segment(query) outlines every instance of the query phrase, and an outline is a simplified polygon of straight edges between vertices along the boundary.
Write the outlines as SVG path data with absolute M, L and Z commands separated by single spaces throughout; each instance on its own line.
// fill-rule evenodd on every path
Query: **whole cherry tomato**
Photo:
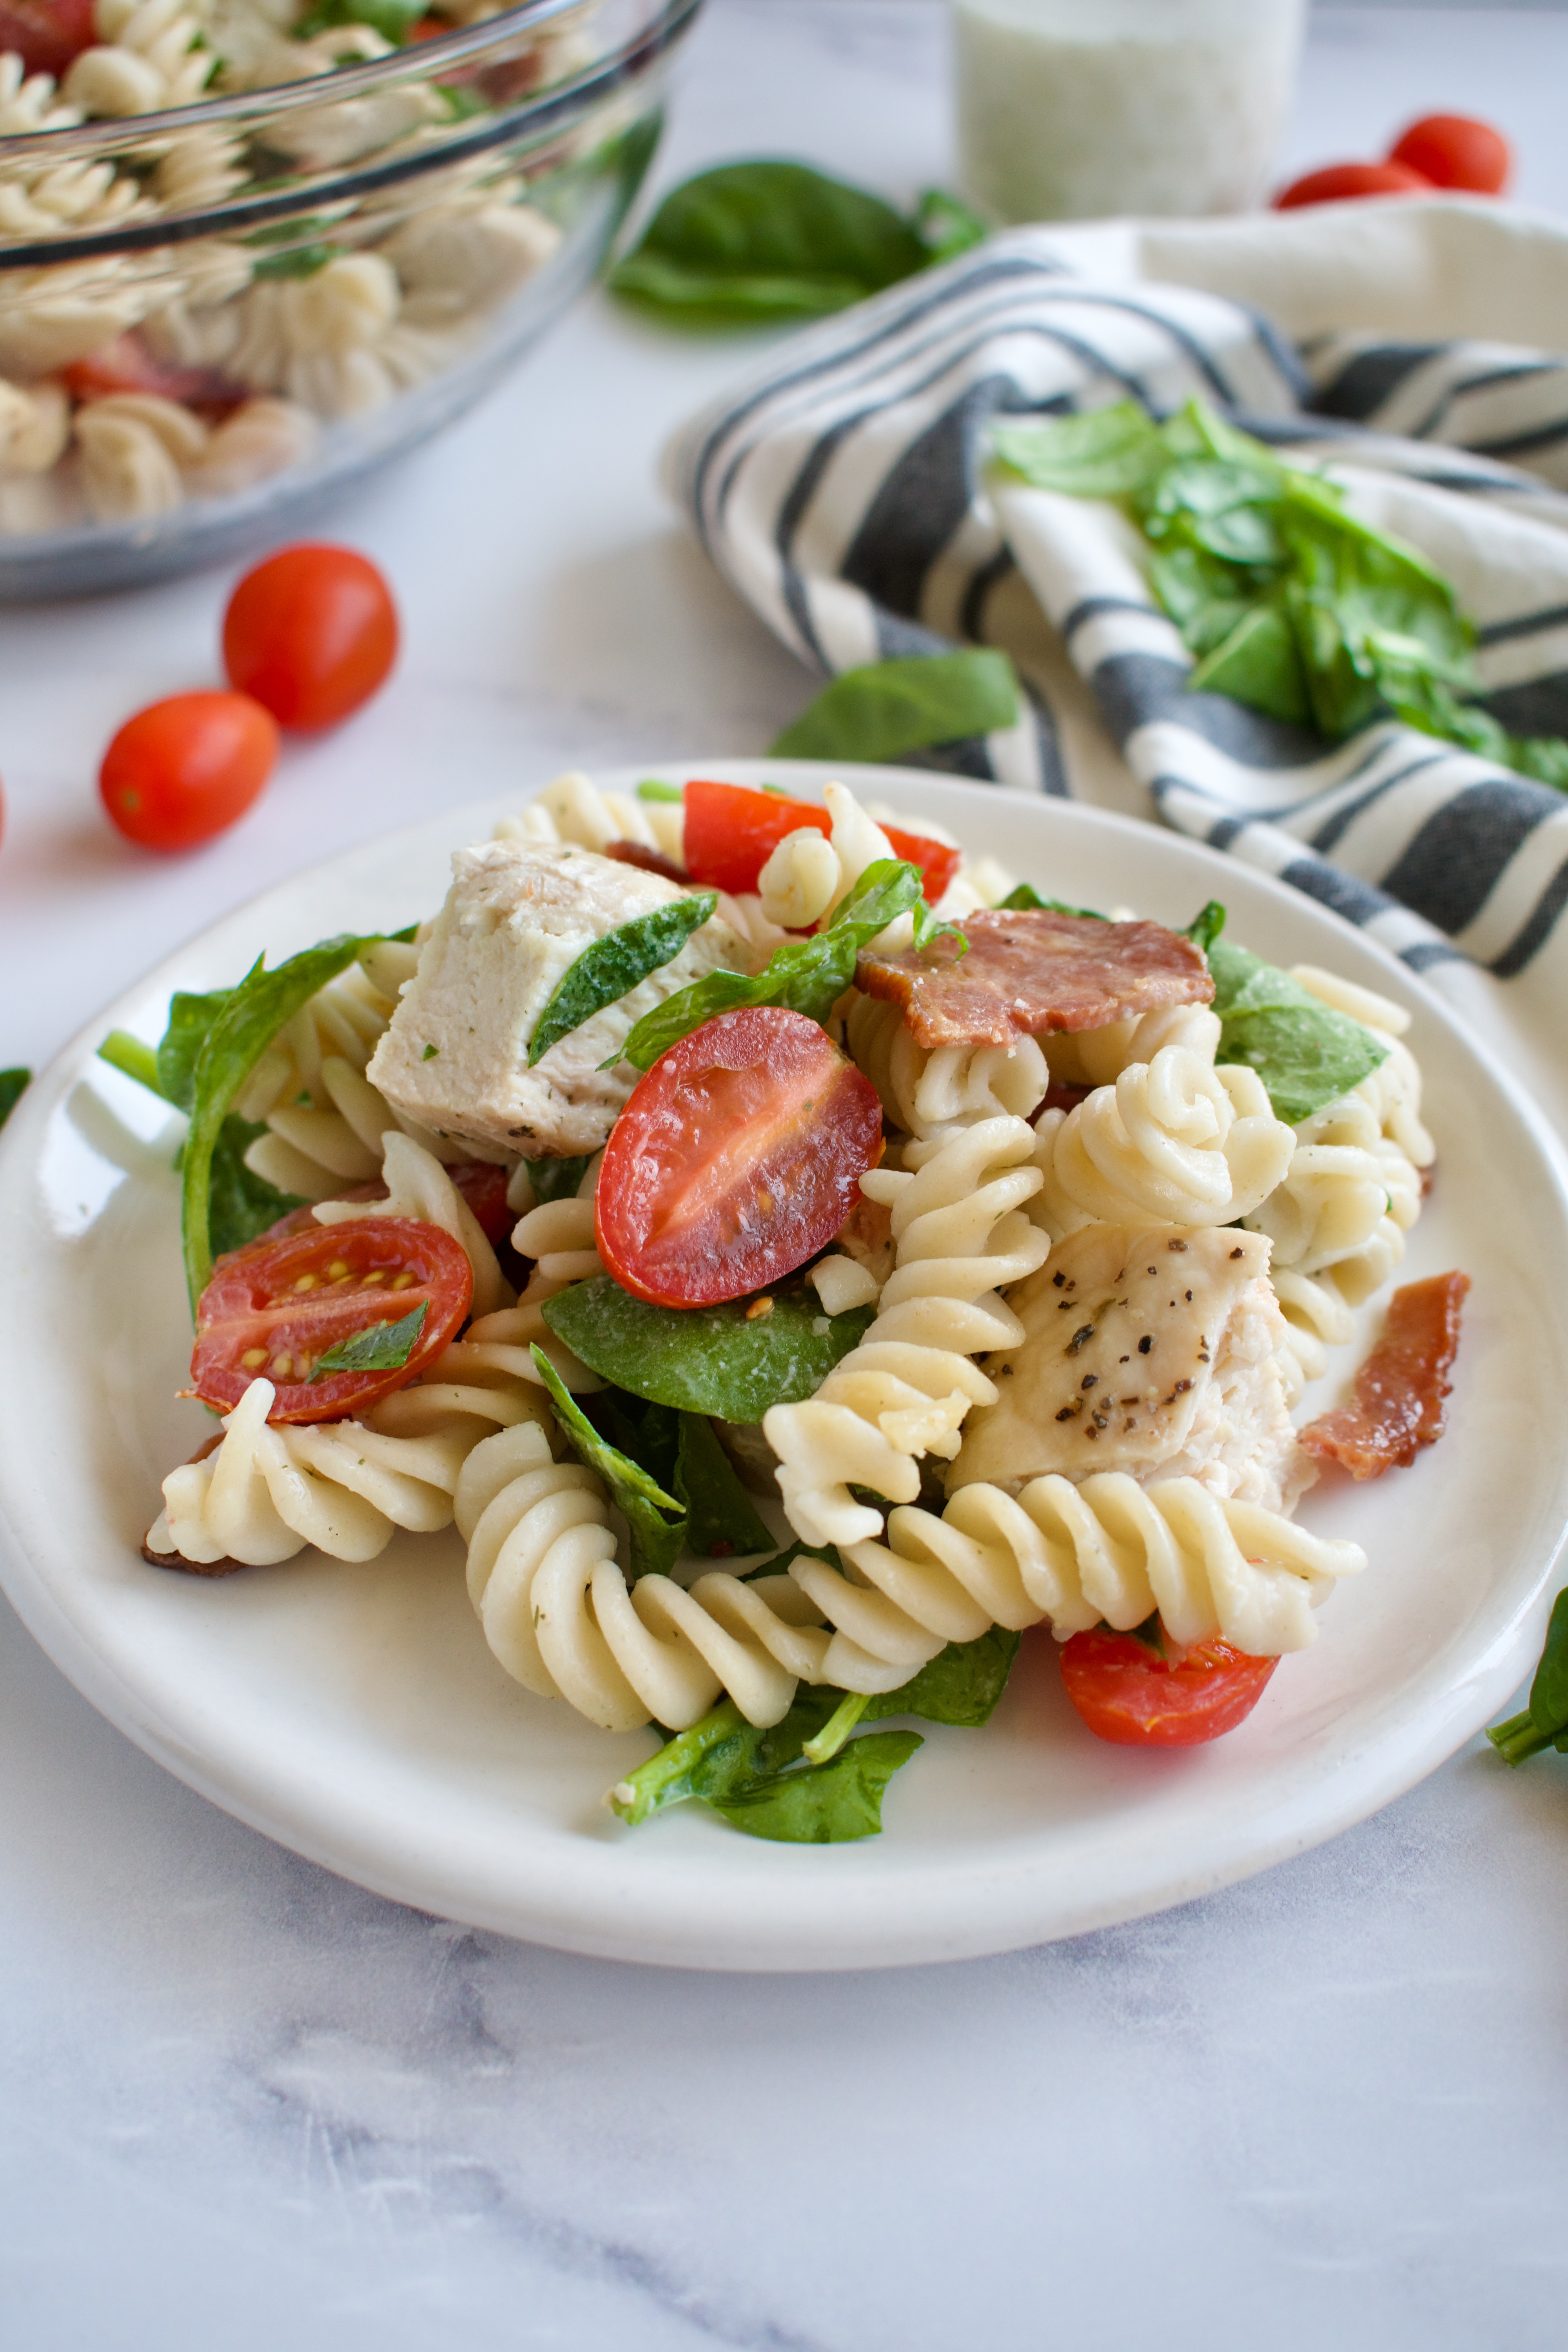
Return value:
M 672 1045 L 637 1084 L 612 1131 L 601 1167 L 595 1200 L 595 1239 L 605 1267 L 634 1295 L 658 1304 L 686 1307 L 715 1304 L 755 1292 L 807 1262 L 837 1233 L 858 1199 L 858 1179 L 881 1155 L 881 1113 L 875 1089 L 815 1021 L 784 1008 L 762 1006 L 721 1013 Z
M 100 790 L 110 818 L 123 834 L 144 847 L 177 852 L 198 845 L 234 824 L 258 797 L 275 763 L 279 744 L 277 725 L 268 711 L 243 694 L 205 691 L 177 696 L 151 706 L 128 720 L 110 741 L 100 769 Z
M 1510 179 L 1513 159 L 1510 145 L 1503 134 L 1485 121 L 1459 115 L 1440 114 L 1425 117 L 1409 127 L 1391 151 L 1391 160 L 1416 171 L 1436 186 L 1489 194 L 1502 194 Z
M 1201 1744 L 1230 1731 L 1252 1710 L 1279 1662 L 1277 1657 L 1253 1657 L 1215 1638 L 1182 1648 L 1167 1643 L 1164 1656 L 1140 1637 L 1101 1626 L 1072 1636 L 1061 1650 L 1062 1673 L 1069 1698 L 1088 1727 L 1100 1738 L 1115 1744 L 1171 1747 Z
M 1400 160 L 1379 163 L 1350 163 L 1325 167 L 1298 179 L 1274 198 L 1275 209 L 1290 209 L 1321 203 L 1364 197 L 1431 194 L 1433 185 L 1421 173 Z
M 0 51 L 18 54 L 27 75 L 44 73 L 62 77 L 75 58 L 97 40 L 93 22 L 94 0 L 0 0 Z
M 471 1304 L 472 1275 L 467 1254 L 443 1229 L 416 1218 L 368 1217 L 254 1243 L 220 1259 L 199 1303 L 188 1392 L 217 1411 L 230 1411 L 257 1376 L 273 1381 L 277 1392 L 270 1421 L 302 1423 L 346 1417 L 414 1380 L 457 1336 Z M 425 1313 L 405 1362 L 397 1367 L 334 1371 L 311 1379 L 320 1356 L 343 1340 L 406 1318 L 423 1306 Z
M 310 732 L 337 724 L 377 691 L 395 664 L 399 640 L 397 614 L 387 583 L 375 566 L 353 550 L 307 543 L 285 549 L 242 578 L 230 601 L 223 627 L 224 660 L 231 684 L 261 703 L 287 728 Z
M 733 893 L 755 891 L 763 866 L 786 835 L 808 826 L 828 835 L 832 821 L 822 805 L 793 801 L 772 793 L 697 779 L 684 788 L 684 855 L 690 879 Z M 931 839 L 883 826 L 896 856 L 918 866 L 925 876 L 924 897 L 933 903 L 941 898 L 960 864 L 961 851 Z

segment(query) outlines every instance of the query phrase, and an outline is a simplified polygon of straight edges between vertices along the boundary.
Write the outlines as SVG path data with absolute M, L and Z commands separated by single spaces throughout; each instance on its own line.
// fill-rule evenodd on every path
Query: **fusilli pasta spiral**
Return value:
M 877 1170 L 861 1180 L 867 1197 L 889 1203 L 897 1255 L 894 1271 L 881 1292 L 877 1319 L 811 1399 L 770 1409 L 763 1429 L 779 1459 L 778 1485 L 792 1527 L 808 1543 L 847 1544 L 879 1532 L 880 1513 L 851 1496 L 850 1486 L 861 1486 L 891 1501 L 912 1503 L 921 1489 L 916 1456 L 954 1457 L 963 1419 L 973 1403 L 995 1402 L 995 1388 L 973 1360 L 974 1354 L 1017 1342 L 1023 1329 L 997 1292 L 1036 1270 L 1049 1252 L 1047 1241 L 1022 1209 L 1040 1189 L 1039 1171 L 1029 1164 L 1033 1137 L 1024 1120 L 1000 1117 L 958 1131 L 914 1175 Z
M 1111 1086 L 1100 1087 L 1070 1112 L 1047 1111 L 1036 1129 L 1035 1160 L 1045 1181 L 1030 1215 L 1057 1240 L 1093 1221 L 1136 1223 L 1151 1218 L 1199 1227 L 1235 1222 L 1258 1207 L 1284 1178 L 1296 1142 L 1292 1130 L 1276 1118 L 1258 1074 L 1241 1066 L 1215 1066 L 1194 1050 L 1164 1045 L 1150 1063 L 1128 1065 Z
M 472 1309 L 476 1318 L 487 1318 L 512 1304 L 513 1293 L 502 1276 L 493 1248 L 440 1161 L 405 1133 L 393 1127 L 381 1138 L 383 1155 L 380 1172 L 386 1188 L 386 1196 L 367 1201 L 319 1201 L 312 1211 L 318 1223 L 330 1225 L 367 1217 L 409 1217 L 436 1224 L 459 1243 L 468 1258 L 473 1275 Z
M 1051 1078 L 1045 1054 L 1036 1039 L 1022 1036 L 1014 1046 L 946 1046 L 930 1050 L 920 1045 L 905 1024 L 899 1004 L 856 992 L 847 1018 L 847 1038 L 853 1059 L 876 1087 L 886 1112 L 896 1124 L 920 1141 L 938 1141 L 962 1127 L 1001 1115 L 1028 1118 L 1044 1099 Z

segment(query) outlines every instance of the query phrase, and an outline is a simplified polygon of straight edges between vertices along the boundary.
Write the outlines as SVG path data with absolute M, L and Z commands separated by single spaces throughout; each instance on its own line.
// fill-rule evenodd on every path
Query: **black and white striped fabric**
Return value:
M 1113 509 L 983 480 L 991 420 L 1093 408 L 1130 395 L 1163 413 L 1195 394 L 1308 464 L 1330 463 L 1363 513 L 1420 543 L 1450 576 L 1477 624 L 1488 704 L 1514 732 L 1568 734 L 1568 360 L 1529 348 L 1521 330 L 1532 319 L 1568 343 L 1568 230 L 1471 202 L 1336 207 L 1235 223 L 1017 230 L 777 347 L 768 370 L 684 428 L 667 455 L 667 481 L 721 571 L 784 642 L 819 673 L 971 641 L 1006 648 L 1029 689 L 1026 713 L 1005 733 L 947 747 L 929 762 L 1018 789 L 1085 798 L 1159 817 L 1309 891 L 1375 935 L 1478 1008 L 1495 992 L 1458 978 L 1488 971 L 1554 1013 L 1568 961 L 1568 798 L 1390 722 L 1333 747 L 1185 684 L 1191 658 L 1149 593 L 1131 530 Z M 1336 266 L 1343 255 L 1343 326 L 1335 321 Z

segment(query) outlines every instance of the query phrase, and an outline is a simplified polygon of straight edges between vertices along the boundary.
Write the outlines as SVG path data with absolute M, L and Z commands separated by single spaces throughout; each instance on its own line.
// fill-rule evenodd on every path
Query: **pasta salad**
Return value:
M 1129 1745 L 1186 1745 L 1221 1736 L 1249 1713 L 1281 1656 L 1311 1644 L 1317 1608 L 1366 1558 L 1293 1517 L 1322 1465 L 1374 1475 L 1439 1435 L 1467 1279 L 1457 1273 L 1401 1288 L 1347 1405 L 1310 1421 L 1298 1409 L 1398 1268 L 1436 1159 L 1401 1007 L 1315 966 L 1285 972 L 1228 939 L 1217 903 L 1184 929 L 1060 903 L 937 831 L 826 784 L 821 803 L 701 780 L 616 794 L 569 773 L 485 843 L 458 850 L 441 911 L 396 937 L 339 937 L 209 995 L 176 995 L 157 1046 L 115 1032 L 101 1054 L 184 1110 L 184 1253 L 196 1332 L 187 1394 L 221 1416 L 221 1432 L 169 1477 L 142 1556 L 155 1567 L 217 1576 L 319 1551 L 369 1561 L 401 1530 L 458 1529 L 477 1635 L 523 1688 L 616 1732 L 650 1725 L 658 1750 L 608 1793 L 626 1822 L 699 1799 L 744 1832 L 784 1842 L 836 1842 L 878 1832 L 885 1785 L 922 1738 L 881 1718 L 977 1727 L 994 1711 L 1025 1633 L 1048 1626 L 1086 1732 Z

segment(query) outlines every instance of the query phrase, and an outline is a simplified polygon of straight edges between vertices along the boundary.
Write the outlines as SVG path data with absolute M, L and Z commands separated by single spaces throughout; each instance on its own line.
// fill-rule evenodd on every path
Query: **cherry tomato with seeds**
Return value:
M 1502 133 L 1482 120 L 1450 114 L 1434 114 L 1411 124 L 1390 152 L 1390 160 L 1416 171 L 1436 187 L 1490 194 L 1504 193 L 1511 174 L 1513 158 L 1510 144 Z
M 284 728 L 309 732 L 335 725 L 357 709 L 380 688 L 395 664 L 400 641 L 397 614 L 388 585 L 376 566 L 353 550 L 305 542 L 281 551 L 242 578 L 230 599 L 222 630 L 225 667 L 232 686 L 264 705 Z
M 269 1421 L 298 1423 L 345 1418 L 415 1380 L 457 1335 L 472 1304 L 472 1273 L 466 1252 L 445 1230 L 417 1218 L 368 1217 L 256 1242 L 220 1259 L 199 1303 L 188 1394 L 220 1412 L 231 1410 L 255 1378 L 267 1377 L 278 1391 Z M 403 1319 L 423 1305 L 426 1311 L 413 1348 L 402 1367 L 328 1372 L 315 1381 L 310 1375 L 323 1352 L 358 1333 Z
M 825 807 L 754 790 L 696 779 L 685 787 L 684 855 L 690 879 L 731 893 L 756 891 L 763 866 L 786 835 L 807 826 L 829 835 L 832 822 Z M 925 877 L 923 896 L 933 904 L 942 897 L 958 868 L 962 852 L 931 838 L 883 825 L 895 856 L 919 866 Z
M 623 1287 L 653 1303 L 676 1307 L 709 1306 L 757 1292 L 807 1262 L 836 1235 L 858 1202 L 859 1178 L 881 1155 L 881 1113 L 875 1089 L 815 1021 L 782 1007 L 756 1007 L 720 1014 L 676 1043 L 640 1080 L 613 1129 L 602 1162 L 595 1200 L 595 1234 L 602 1260 Z
M 94 0 L 0 0 L 0 51 L 18 54 L 28 76 L 44 73 L 61 78 L 78 55 L 95 43 Z
M 1432 182 L 1402 161 L 1389 161 L 1378 163 L 1349 163 L 1321 168 L 1295 181 L 1273 199 L 1274 209 L 1290 209 L 1328 202 L 1371 197 L 1432 194 Z
M 236 823 L 258 797 L 276 761 L 279 734 L 271 715 L 243 694 L 205 691 L 172 697 L 136 714 L 121 728 L 104 754 L 99 786 L 107 813 L 119 830 L 142 846 L 167 853 L 195 847 Z
M 1279 1660 L 1248 1655 L 1216 1638 L 1181 1648 L 1167 1642 L 1165 1656 L 1140 1637 L 1103 1626 L 1073 1635 L 1060 1651 L 1062 1673 L 1069 1699 L 1089 1727 L 1100 1738 L 1121 1745 L 1182 1747 L 1209 1742 L 1234 1728 L 1251 1712 Z

